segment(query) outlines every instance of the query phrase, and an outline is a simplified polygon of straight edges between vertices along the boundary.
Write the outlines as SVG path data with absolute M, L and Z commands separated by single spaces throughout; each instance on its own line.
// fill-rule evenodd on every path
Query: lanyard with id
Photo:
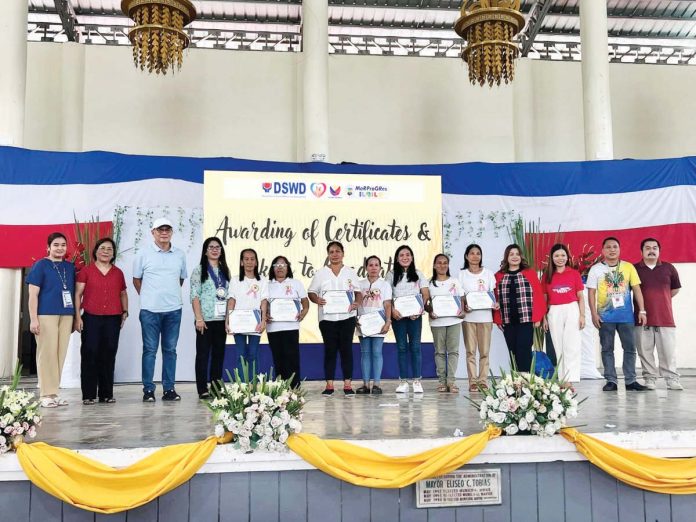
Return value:
M 227 303 L 226 299 L 227 293 L 227 281 L 223 273 L 215 271 L 209 263 L 208 268 L 208 273 L 216 288 L 215 315 L 216 318 L 224 317 L 227 309 Z
M 61 282 L 62 286 L 62 300 L 64 308 L 73 308 L 73 302 L 71 293 L 68 289 L 67 282 L 67 276 L 65 266 L 61 266 L 62 274 L 57 265 L 62 263 L 55 264 L 55 262 L 51 262 Z
M 620 260 L 617 266 L 607 274 L 608 281 L 611 285 L 609 292 L 613 309 L 614 308 L 622 308 L 625 304 L 624 294 L 620 290 L 620 284 L 623 279 L 620 269 Z

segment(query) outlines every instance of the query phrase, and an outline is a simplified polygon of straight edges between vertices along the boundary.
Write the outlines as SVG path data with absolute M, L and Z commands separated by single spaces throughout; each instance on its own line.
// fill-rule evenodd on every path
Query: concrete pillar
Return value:
M 583 0 L 580 4 L 580 26 L 582 61 L 584 131 L 585 143 L 585 160 L 604 160 L 613 159 L 613 141 L 609 71 L 607 9 L 606 0 Z
M 61 120 L 61 151 L 81 152 L 83 148 L 84 83 L 85 77 L 85 45 L 74 42 L 66 42 L 61 45 L 63 66 L 62 73 Z
M 24 141 L 24 124 L 26 84 L 28 4 L 27 0 L 3 0 L 0 24 L 0 145 L 22 146 Z M 12 373 L 17 360 L 21 285 L 21 269 L 3 268 L 0 271 L 0 315 L 3 319 L 0 323 L 0 376 L 5 377 Z
M 302 36 L 303 50 L 302 54 L 303 64 L 303 116 L 304 144 L 303 161 L 329 161 L 328 102 L 328 0 L 305 0 L 302 5 L 303 13 L 303 31 Z

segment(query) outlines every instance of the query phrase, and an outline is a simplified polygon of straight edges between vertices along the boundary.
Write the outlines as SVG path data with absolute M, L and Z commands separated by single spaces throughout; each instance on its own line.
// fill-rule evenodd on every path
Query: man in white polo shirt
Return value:
M 162 385 L 164 391 L 162 401 L 179 401 L 180 397 L 175 390 L 176 350 L 180 327 L 182 308 L 181 286 L 187 275 L 185 253 L 171 244 L 173 232 L 172 223 L 166 218 L 157 218 L 152 225 L 153 243 L 144 247 L 136 255 L 133 268 L 133 283 L 140 296 L 140 319 L 143 342 L 142 364 L 143 402 L 155 402 L 155 386 L 153 379 L 157 351 L 161 338 L 162 354 Z

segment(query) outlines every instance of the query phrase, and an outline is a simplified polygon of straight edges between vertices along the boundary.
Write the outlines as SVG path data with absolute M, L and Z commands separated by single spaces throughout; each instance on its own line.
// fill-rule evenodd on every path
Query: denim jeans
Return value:
M 361 366 L 363 382 L 367 383 L 372 379 L 376 385 L 380 383 L 383 364 L 382 348 L 384 340 L 384 337 L 359 337 L 361 349 Z
M 399 370 L 399 375 L 400 379 L 408 379 L 411 375 L 409 375 L 409 358 L 411 363 L 412 376 L 413 378 L 417 379 L 421 378 L 422 370 L 421 336 L 422 322 L 422 316 L 414 320 L 408 318 L 392 321 L 392 325 L 396 339 Z
M 617 383 L 617 376 L 615 367 L 614 350 L 615 333 L 618 333 L 623 350 L 623 367 L 624 380 L 626 385 L 630 384 L 636 381 L 636 351 L 634 339 L 634 323 L 609 323 L 603 322 L 599 331 L 601 350 L 601 354 L 604 370 L 604 377 L 608 382 Z
M 176 363 L 177 359 L 176 346 L 178 341 L 182 311 L 180 309 L 168 312 L 152 312 L 145 310 L 141 310 L 139 316 L 141 325 L 143 344 L 142 367 L 142 379 L 144 392 L 155 391 L 155 386 L 153 379 L 157 351 L 161 338 L 162 356 L 162 384 L 164 391 L 174 390 L 175 386 Z
M 237 360 L 235 365 L 239 372 L 240 377 L 243 376 L 241 363 L 242 359 L 248 364 L 249 372 L 249 377 L 253 376 L 254 371 L 257 375 L 260 371 L 258 360 L 258 351 L 261 337 L 257 335 L 235 334 L 234 337 L 235 343 L 237 347 Z

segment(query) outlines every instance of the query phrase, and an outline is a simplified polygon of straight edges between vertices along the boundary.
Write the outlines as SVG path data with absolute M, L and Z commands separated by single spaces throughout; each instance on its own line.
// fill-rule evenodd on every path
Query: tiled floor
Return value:
M 69 448 L 117 448 L 150 447 L 201 440 L 212 433 L 209 410 L 197 398 L 194 385 L 189 383 L 176 386 L 183 399 L 178 403 L 164 403 L 158 390 L 156 404 L 143 404 L 140 385 L 120 385 L 115 391 L 118 403 L 82 406 L 80 390 L 64 390 L 63 396 L 71 403 L 66 407 L 43 410 L 44 418 L 37 440 Z M 345 397 L 340 389 L 333 398 L 320 395 L 323 383 L 309 382 L 303 430 L 325 438 L 364 439 L 429 438 L 451 436 L 457 427 L 467 434 L 482 430 L 477 414 L 468 399 L 471 394 L 463 391 L 458 395 L 436 393 L 436 381 L 425 381 L 425 394 L 421 397 L 410 393 L 402 398 L 393 393 L 396 382 L 384 381 L 385 395 Z M 675 430 L 696 430 L 696 377 L 683 377 L 684 391 L 667 391 L 661 381 L 656 391 L 626 392 L 621 384 L 617 393 L 602 392 L 603 381 L 582 381 L 577 387 L 579 398 L 588 398 L 580 408 L 580 415 L 572 422 L 585 432 Z M 464 391 L 466 383 L 461 381 L 460 386 Z

